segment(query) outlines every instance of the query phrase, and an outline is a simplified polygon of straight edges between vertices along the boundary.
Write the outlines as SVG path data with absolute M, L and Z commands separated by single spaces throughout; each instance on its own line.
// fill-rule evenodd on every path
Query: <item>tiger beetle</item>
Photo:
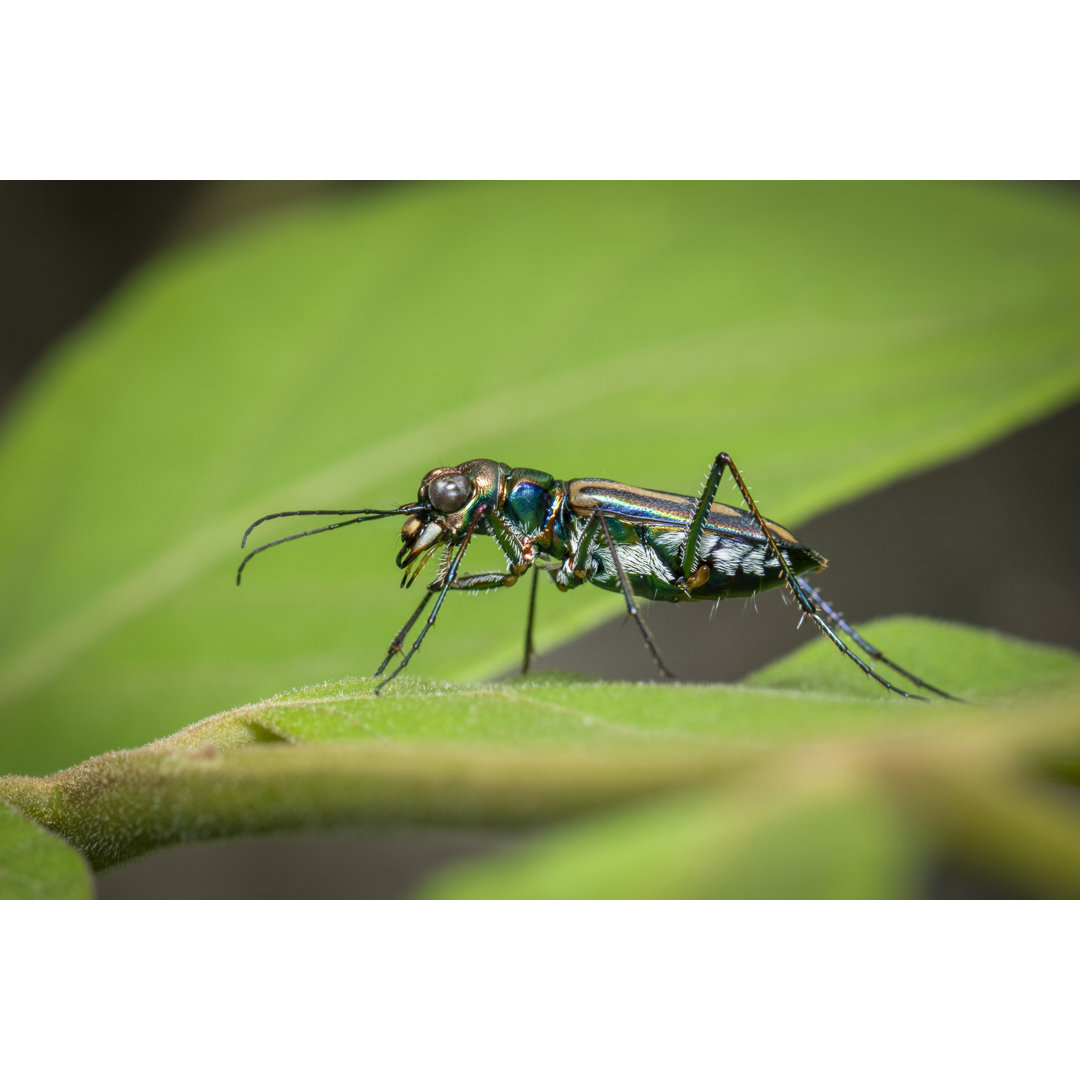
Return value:
M 592 477 L 560 481 L 544 472 L 482 458 L 432 470 L 423 478 L 415 501 L 392 509 L 286 511 L 262 516 L 244 532 L 241 548 L 257 525 L 279 517 L 330 515 L 349 519 L 273 540 L 249 552 L 237 570 L 237 585 L 246 564 L 258 553 L 292 540 L 344 526 L 404 515 L 397 566 L 404 571 L 401 587 L 409 588 L 434 552 L 441 548 L 438 571 L 412 615 L 393 639 L 374 676 L 382 676 L 433 597 L 435 603 L 404 657 L 376 687 L 377 694 L 404 670 L 433 625 L 449 590 L 478 591 L 509 587 L 537 563 L 563 592 L 587 582 L 621 595 L 660 671 L 672 678 L 638 609 L 635 597 L 668 601 L 725 599 L 786 585 L 802 612 L 849 659 L 884 688 L 909 699 L 928 700 L 893 684 L 844 643 L 836 631 L 844 632 L 867 657 L 892 669 L 921 690 L 959 701 L 901 667 L 864 639 L 802 575 L 825 568 L 826 558 L 799 542 L 788 529 L 763 517 L 730 455 L 718 454 L 699 498 L 656 491 Z M 506 570 L 459 574 L 462 559 L 475 535 L 491 536 L 506 561 Z M 748 510 L 712 502 L 726 468 L 731 474 Z M 537 574 L 532 576 L 522 672 L 527 674 L 532 656 Z

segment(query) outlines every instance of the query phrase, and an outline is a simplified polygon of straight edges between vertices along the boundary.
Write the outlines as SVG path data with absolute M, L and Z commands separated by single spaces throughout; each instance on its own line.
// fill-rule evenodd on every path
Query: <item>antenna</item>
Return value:
M 350 517 L 348 520 L 306 530 L 280 538 L 262 545 L 249 552 L 240 565 L 237 572 L 237 586 L 241 581 L 241 575 L 248 562 L 258 554 L 270 548 L 299 538 L 333 530 L 348 525 L 414 513 L 427 507 L 424 503 L 406 505 L 392 510 L 304 510 L 280 512 L 266 515 L 258 519 L 245 531 L 241 543 L 242 549 L 246 544 L 248 537 L 255 528 L 266 521 L 287 516 L 305 516 L 328 515 Z

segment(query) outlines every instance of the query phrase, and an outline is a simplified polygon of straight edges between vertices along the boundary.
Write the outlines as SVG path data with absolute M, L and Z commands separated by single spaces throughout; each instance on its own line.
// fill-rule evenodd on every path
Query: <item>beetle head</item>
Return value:
M 424 505 L 422 509 L 406 518 L 402 528 L 402 547 L 397 557 L 397 565 L 405 570 L 419 557 L 439 543 L 451 546 L 462 541 L 478 515 L 491 507 L 498 508 L 504 496 L 505 479 L 510 471 L 508 465 L 488 459 L 474 459 L 453 467 L 436 468 L 425 476 L 419 488 L 416 502 Z

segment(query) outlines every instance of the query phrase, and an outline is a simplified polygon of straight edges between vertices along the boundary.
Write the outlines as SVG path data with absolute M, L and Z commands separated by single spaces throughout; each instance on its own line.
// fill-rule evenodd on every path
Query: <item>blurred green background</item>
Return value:
M 793 526 L 833 563 L 821 586 L 853 618 L 911 610 L 1077 647 L 1076 586 L 1067 572 L 1077 458 L 1079 212 L 1074 188 L 1031 185 L 693 184 L 441 185 L 18 185 L 0 187 L 6 258 L 5 401 L 0 430 L 0 595 L 6 615 L 0 635 L 0 771 L 43 773 L 112 748 L 136 745 L 213 712 L 297 685 L 371 671 L 413 602 L 398 592 L 393 521 L 308 540 L 260 557 L 239 592 L 232 584 L 241 530 L 260 513 L 311 505 L 391 506 L 411 498 L 424 471 L 474 456 L 692 493 L 718 449 L 735 455 L 767 515 Z M 772 595 L 753 605 L 655 607 L 648 615 L 671 665 L 687 679 L 733 679 L 800 643 L 791 611 Z M 655 677 L 615 598 L 590 589 L 566 596 L 541 594 L 541 664 L 616 677 Z M 526 595 L 522 591 L 448 604 L 411 673 L 464 680 L 512 669 L 519 653 Z M 607 619 L 609 624 L 570 646 L 559 642 Z

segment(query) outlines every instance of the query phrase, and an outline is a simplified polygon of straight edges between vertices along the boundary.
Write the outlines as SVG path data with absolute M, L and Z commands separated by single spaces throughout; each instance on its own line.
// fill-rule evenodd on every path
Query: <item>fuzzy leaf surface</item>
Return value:
M 864 697 L 809 674 L 847 663 L 824 641 L 812 641 L 797 657 L 762 673 L 756 686 L 601 684 L 558 675 L 473 686 L 402 680 L 377 699 L 370 679 L 308 687 L 211 717 L 138 750 L 106 754 L 43 779 L 21 776 L 0 777 L 0 796 L 67 838 L 99 869 L 169 843 L 288 830 L 334 829 L 373 823 L 493 826 L 516 830 L 567 824 L 566 841 L 553 833 L 534 855 L 509 857 L 507 865 L 433 888 L 440 895 L 750 895 L 877 896 L 918 895 L 919 876 L 935 852 L 949 852 L 1033 895 L 1070 895 L 1080 887 L 1080 819 L 1069 801 L 1049 792 L 1075 785 L 1080 743 L 1080 657 L 970 629 L 918 620 L 887 620 L 872 628 L 885 647 L 958 691 L 983 686 L 977 703 L 922 705 L 888 696 Z M 594 814 L 612 814 L 611 822 L 571 824 Z M 792 670 L 803 673 L 800 689 L 791 688 Z
M 0 899 L 88 899 L 93 895 L 89 868 L 82 856 L 64 841 L 11 807 L 0 801 Z

